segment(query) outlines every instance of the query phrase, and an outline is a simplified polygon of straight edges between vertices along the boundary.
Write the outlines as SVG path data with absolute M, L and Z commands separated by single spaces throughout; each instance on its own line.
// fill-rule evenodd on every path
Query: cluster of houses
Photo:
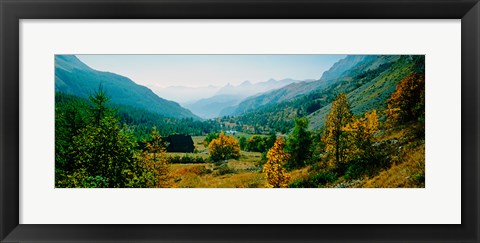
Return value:
M 228 130 L 224 132 L 227 134 L 229 134 L 234 135 L 238 132 L 235 130 Z

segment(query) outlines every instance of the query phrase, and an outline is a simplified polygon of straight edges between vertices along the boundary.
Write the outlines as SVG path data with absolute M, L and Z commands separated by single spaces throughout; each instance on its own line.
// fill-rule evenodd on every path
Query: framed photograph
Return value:
M 115 1 L 0 1 L 1 23 L 1 162 L 0 238 L 2 242 L 99 242 L 103 241 L 174 242 L 216 241 L 221 242 L 307 241 L 324 242 L 479 242 L 479 172 L 478 143 L 480 8 L 478 1 L 310 1 Z

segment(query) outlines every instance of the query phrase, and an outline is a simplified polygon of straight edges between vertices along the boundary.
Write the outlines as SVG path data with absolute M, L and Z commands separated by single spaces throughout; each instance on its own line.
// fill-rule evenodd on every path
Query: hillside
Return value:
M 374 61 L 374 65 L 381 63 L 377 68 L 372 70 L 378 70 L 378 73 L 371 73 L 363 71 L 360 69 L 352 70 L 349 78 L 345 77 L 345 81 L 333 85 L 338 87 L 337 92 L 345 92 L 351 105 L 353 114 L 360 115 L 373 109 L 384 110 L 386 107 L 385 102 L 391 95 L 395 91 L 396 85 L 399 81 L 418 68 L 423 70 L 424 60 L 423 56 L 403 56 L 391 62 L 381 61 L 383 57 Z M 311 129 L 318 129 L 323 127 L 327 115 L 331 109 L 331 104 L 330 104 L 309 115 Z M 381 64 L 385 64 L 382 69 Z
M 246 112 L 251 111 L 263 106 L 276 104 L 293 99 L 293 98 L 310 93 L 310 92 L 324 88 L 334 82 L 343 75 L 347 71 L 359 65 L 363 62 L 369 62 L 377 56 L 354 55 L 350 55 L 338 61 L 328 70 L 324 72 L 319 80 L 294 83 L 286 86 L 285 87 L 261 94 L 244 100 L 235 109 L 234 115 L 238 115 Z
M 263 131 L 275 130 L 281 132 L 287 132 L 293 125 L 292 118 L 304 115 L 309 116 L 311 129 L 320 129 L 324 124 L 326 116 L 331 108 L 330 104 L 339 93 L 347 93 L 352 109 L 353 113 L 358 115 L 373 109 L 384 110 L 386 101 L 395 89 L 397 82 L 410 73 L 417 69 L 423 69 L 424 56 L 368 56 L 363 61 L 358 63 L 354 67 L 344 71 L 337 79 L 328 81 L 331 84 L 326 85 L 310 92 L 287 100 L 283 97 L 284 101 L 276 102 L 275 97 L 280 98 L 282 93 L 286 96 L 290 94 L 288 90 L 293 84 L 283 88 L 269 93 L 275 95 L 264 95 L 263 98 L 273 98 L 274 100 L 243 114 L 238 116 L 236 119 L 244 125 L 253 126 L 258 130 Z M 305 86 L 305 84 L 298 83 L 294 85 Z M 327 75 L 329 78 L 333 75 Z
M 189 118 L 200 119 L 190 111 L 180 106 L 178 103 L 160 98 L 145 86 L 139 85 L 130 79 L 120 75 L 108 72 L 104 72 L 95 70 L 86 65 L 73 55 L 55 55 L 55 91 L 60 92 L 85 98 L 92 94 L 101 84 L 111 99 L 112 103 L 130 106 L 147 110 L 164 116 L 178 118 Z
M 139 142 L 149 138 L 152 129 L 154 126 L 162 136 L 167 136 L 173 134 L 203 135 L 220 129 L 220 124 L 214 121 L 205 121 L 195 120 L 191 118 L 173 118 L 167 117 L 142 109 L 126 105 L 114 104 L 109 104 L 106 105 L 115 111 L 116 116 L 119 120 L 120 125 L 127 125 Z M 78 111 L 91 109 L 93 105 L 90 99 L 80 97 L 64 93 L 56 92 L 55 97 L 56 114 L 57 118 L 62 116 L 72 116 L 78 120 L 83 116 L 81 119 L 86 119 L 84 114 Z
M 191 110 L 195 114 L 203 118 L 213 118 L 221 116 L 233 114 L 237 105 L 243 100 L 248 97 L 272 90 L 280 88 L 293 83 L 302 82 L 298 80 L 288 79 L 277 80 L 271 79 L 266 82 L 252 83 L 249 81 L 245 81 L 238 85 L 227 84 L 219 89 L 213 96 L 196 101 L 185 105 L 185 107 Z

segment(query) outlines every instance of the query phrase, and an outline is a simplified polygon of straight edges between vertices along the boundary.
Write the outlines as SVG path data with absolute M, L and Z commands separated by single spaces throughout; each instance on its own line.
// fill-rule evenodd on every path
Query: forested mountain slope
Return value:
M 147 110 L 164 116 L 178 118 L 189 118 L 200 119 L 190 111 L 182 107 L 177 103 L 159 97 L 146 87 L 138 84 L 126 77 L 112 73 L 94 70 L 82 62 L 75 55 L 55 55 L 55 91 L 86 98 L 90 95 L 101 85 L 111 99 L 112 103 L 131 106 Z
M 336 81 L 340 77 L 347 71 L 357 66 L 362 63 L 368 62 L 376 58 L 376 56 L 356 55 L 352 55 L 340 60 L 336 63 L 328 70 L 324 72 L 319 80 L 304 82 L 299 82 L 288 85 L 282 88 L 254 96 L 246 99 L 240 103 L 233 114 L 238 115 L 258 108 L 267 105 L 275 104 L 290 100 L 298 96 L 310 93 L 310 92 L 321 89 Z
M 283 101 L 274 100 L 242 114 L 238 116 L 237 120 L 242 124 L 255 127 L 260 131 L 269 131 L 273 130 L 281 132 L 287 132 L 293 125 L 292 119 L 295 117 L 306 115 L 310 118 L 310 128 L 314 129 L 318 129 L 322 127 L 326 116 L 331 108 L 330 104 L 338 94 L 343 93 L 348 94 L 348 100 L 351 102 L 353 114 L 361 114 L 373 109 L 377 109 L 381 110 L 385 108 L 385 102 L 395 90 L 396 85 L 402 78 L 415 71 L 424 69 L 424 56 L 400 56 L 366 56 L 352 68 L 343 71 L 337 78 L 333 79 L 334 75 L 327 74 L 323 84 L 319 85 L 321 82 L 315 81 L 317 89 L 304 94 L 298 95 L 289 99 L 285 99 L 292 93 L 287 89 L 293 85 L 268 93 L 273 97 L 277 97 Z M 305 86 L 305 84 L 298 83 L 297 85 Z M 280 98 L 282 93 L 286 97 Z M 296 86 L 295 90 L 300 90 Z

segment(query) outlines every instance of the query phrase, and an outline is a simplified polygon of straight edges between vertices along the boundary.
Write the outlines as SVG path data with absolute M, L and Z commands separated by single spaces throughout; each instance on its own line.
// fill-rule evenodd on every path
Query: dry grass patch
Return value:
M 186 157 L 184 156 L 193 157 L 200 157 L 204 159 L 208 159 L 209 157 L 209 155 L 208 154 L 200 153 L 190 153 L 172 152 L 167 152 L 166 155 L 172 157 L 176 156 L 181 157 Z
M 425 188 L 425 144 L 422 144 L 415 146 L 411 143 L 410 148 L 405 148 L 402 154 L 399 158 L 399 163 L 394 163 L 389 169 L 382 171 L 379 175 L 367 180 L 363 183 L 362 187 L 392 188 Z
M 173 173 L 175 184 L 174 182 L 174 187 L 183 188 L 248 188 L 265 187 L 265 177 L 262 173 L 256 172 L 248 172 L 236 173 L 220 174 L 216 173 L 214 164 L 209 164 L 207 165 L 196 165 L 192 166 L 188 165 L 183 165 L 186 167 L 177 167 Z
M 194 143 L 195 148 L 198 153 L 203 153 L 207 152 L 208 154 L 208 149 L 203 143 L 206 137 L 207 136 L 192 136 L 192 139 Z
M 266 183 L 265 176 L 263 173 L 253 172 L 246 172 L 244 173 L 234 174 L 230 174 L 217 177 L 213 176 L 208 176 L 204 177 L 205 187 L 218 188 L 252 188 L 265 187 Z
M 246 152 L 242 151 L 240 158 L 236 160 L 232 159 L 226 162 L 218 163 L 192 164 L 172 164 L 171 167 L 174 180 L 174 187 L 181 188 L 246 188 L 265 187 L 265 175 L 261 172 L 261 168 L 257 166 L 258 162 L 261 158 L 261 154 L 257 152 Z
M 291 171 L 290 173 L 289 171 L 290 178 L 290 182 L 292 182 L 296 180 L 305 179 L 307 179 L 311 173 L 309 172 L 310 168 L 310 166 L 307 166 L 305 167 Z

